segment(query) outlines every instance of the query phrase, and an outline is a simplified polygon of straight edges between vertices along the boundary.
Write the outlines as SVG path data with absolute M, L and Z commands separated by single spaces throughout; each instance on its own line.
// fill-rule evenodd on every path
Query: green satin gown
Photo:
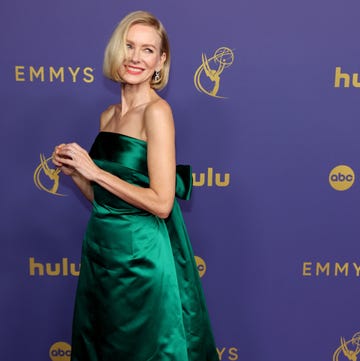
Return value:
M 176 200 L 171 214 L 166 221 L 121 200 L 95 183 L 93 208 L 83 243 L 80 273 L 76 297 L 73 326 L 72 347 L 72 361 L 219 361 L 214 342 L 198 273 L 193 254 L 179 205 Z M 147 166 L 147 142 L 117 133 L 99 132 L 89 154 L 98 166 L 128 182 L 143 187 L 149 187 L 149 180 Z M 192 180 L 190 166 L 177 166 L 176 196 L 188 200 L 191 192 Z

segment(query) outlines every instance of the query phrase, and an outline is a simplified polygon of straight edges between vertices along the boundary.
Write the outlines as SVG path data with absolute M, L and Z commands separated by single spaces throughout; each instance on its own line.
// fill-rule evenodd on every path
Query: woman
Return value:
M 104 62 L 104 75 L 121 84 L 121 103 L 111 106 L 101 115 L 99 132 L 89 154 L 76 143 L 61 144 L 54 149 L 53 162 L 65 174 L 70 176 L 88 200 L 93 203 L 93 209 L 84 239 L 73 325 L 72 348 L 72 361 L 213 361 L 218 360 L 195 262 L 179 206 L 174 197 L 189 198 L 191 190 L 191 170 L 189 166 L 175 166 L 175 133 L 171 107 L 154 91 L 164 87 L 168 80 L 170 61 L 169 45 L 164 27 L 154 16 L 146 12 L 139 11 L 130 14 L 124 18 L 115 30 L 106 48 Z

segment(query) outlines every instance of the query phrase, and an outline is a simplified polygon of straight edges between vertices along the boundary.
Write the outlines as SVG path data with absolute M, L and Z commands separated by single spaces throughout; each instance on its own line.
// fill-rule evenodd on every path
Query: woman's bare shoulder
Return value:
M 100 129 L 102 129 L 106 127 L 106 126 L 115 114 L 116 110 L 116 109 L 118 105 L 114 104 L 112 105 L 111 105 L 101 113 L 100 118 Z
M 149 103 L 146 107 L 144 112 L 145 118 L 145 119 L 149 120 L 159 118 L 169 119 L 172 120 L 172 110 L 168 102 L 163 99 L 159 97 L 155 100 Z
M 153 139 L 164 139 L 169 138 L 165 134 L 171 135 L 171 138 L 173 138 L 174 130 L 174 122 L 171 108 L 169 104 L 164 99 L 160 98 L 148 104 L 145 110 L 144 115 L 144 121 L 146 137 L 148 140 Z

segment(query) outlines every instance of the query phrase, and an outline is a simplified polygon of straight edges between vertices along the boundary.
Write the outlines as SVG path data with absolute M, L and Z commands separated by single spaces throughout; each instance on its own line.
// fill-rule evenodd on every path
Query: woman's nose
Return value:
M 138 63 L 140 60 L 140 51 L 137 49 L 132 49 L 131 53 L 130 54 L 130 60 L 134 63 Z

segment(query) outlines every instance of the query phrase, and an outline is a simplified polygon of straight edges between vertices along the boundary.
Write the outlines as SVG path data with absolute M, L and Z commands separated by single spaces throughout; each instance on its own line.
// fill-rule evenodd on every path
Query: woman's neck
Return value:
M 121 103 L 122 115 L 123 115 L 132 109 L 143 104 L 145 104 L 153 100 L 157 95 L 153 89 L 148 86 L 144 86 L 144 84 L 139 85 L 135 85 L 123 84 L 121 88 Z

